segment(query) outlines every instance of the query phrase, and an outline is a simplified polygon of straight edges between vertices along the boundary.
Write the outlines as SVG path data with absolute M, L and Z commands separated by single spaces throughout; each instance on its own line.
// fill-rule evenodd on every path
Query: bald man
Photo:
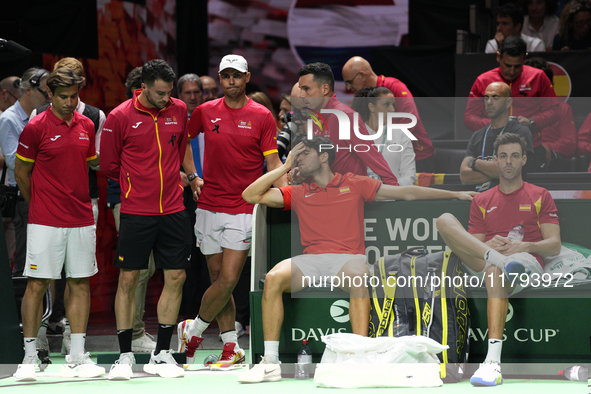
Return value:
M 0 81 L 0 115 L 2 113 L 16 102 L 20 96 L 19 88 L 18 83 L 19 85 L 20 78 L 16 76 L 10 76 L 5 78 Z
M 203 91 L 203 98 L 204 102 L 205 102 L 219 98 L 219 94 L 217 82 L 212 78 L 205 75 L 200 77 L 202 83 Z
M 526 156 L 533 157 L 533 138 L 530 129 L 516 120 L 510 120 L 509 111 L 513 103 L 511 96 L 511 89 L 505 82 L 493 82 L 487 86 L 483 99 L 486 113 L 491 120 L 490 124 L 475 132 L 468 143 L 467 154 L 461 165 L 460 172 L 460 178 L 463 184 L 476 184 L 477 191 L 484 191 L 499 184 L 499 173 L 498 166 L 493 162 L 494 152 L 493 144 L 499 134 L 512 133 L 522 136 L 526 142 Z M 526 162 L 524 170 L 528 167 Z
M 416 159 L 416 168 L 417 172 L 434 172 L 433 163 L 434 148 L 430 139 L 422 123 L 412 94 L 404 83 L 395 78 L 382 75 L 378 76 L 373 70 L 369 62 L 365 59 L 359 56 L 355 56 L 348 60 L 343 67 L 342 71 L 342 75 L 348 91 L 356 92 L 364 87 L 386 87 L 393 93 L 396 99 L 396 108 L 397 112 L 412 113 L 417 119 L 417 125 L 409 130 L 417 139 L 417 141 L 412 141 Z

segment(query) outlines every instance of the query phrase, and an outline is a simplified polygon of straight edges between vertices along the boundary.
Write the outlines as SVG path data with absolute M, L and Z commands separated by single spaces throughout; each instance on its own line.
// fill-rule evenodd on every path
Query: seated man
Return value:
M 508 295 L 514 295 L 522 289 L 519 276 L 524 273 L 543 275 L 543 265 L 542 256 L 551 256 L 558 255 L 561 247 L 560 232 L 556 207 L 550 195 L 546 189 L 523 182 L 521 175 L 521 170 L 526 161 L 524 138 L 508 133 L 498 136 L 494 145 L 496 153 L 494 160 L 499 172 L 500 185 L 474 197 L 471 207 L 469 227 L 467 232 L 452 214 L 445 213 L 437 219 L 437 229 L 448 246 L 463 262 L 469 274 L 485 277 L 488 297 L 487 310 L 489 339 L 487 357 L 470 380 L 473 385 L 496 386 L 503 382 L 500 365 L 503 334 L 508 307 Z
M 533 139 L 529 128 L 514 120 L 510 121 L 509 112 L 513 102 L 511 95 L 511 88 L 503 82 L 494 82 L 488 85 L 484 94 L 485 111 L 491 120 L 490 124 L 475 132 L 470 139 L 467 148 L 467 154 L 461 165 L 460 172 L 460 179 L 463 184 L 477 184 L 476 191 L 484 191 L 497 185 L 499 176 L 497 165 L 492 161 L 495 154 L 493 146 L 496 139 L 499 135 L 506 133 L 514 133 L 523 137 L 526 142 L 526 152 L 533 157 Z
M 536 37 L 532 37 L 521 33 L 524 19 L 524 13 L 522 8 L 518 4 L 508 3 L 499 7 L 497 11 L 496 22 L 496 33 L 493 39 L 488 41 L 485 49 L 485 53 L 496 53 L 506 37 L 511 36 L 521 37 L 526 43 L 528 52 L 544 52 L 546 49 L 543 41 Z
M 398 186 L 384 185 L 378 180 L 349 173 L 342 175 L 331 171 L 331 165 L 335 157 L 335 150 L 329 138 L 316 136 L 295 146 L 282 166 L 260 177 L 243 192 L 243 198 L 250 203 L 257 203 L 276 208 L 294 209 L 298 215 L 304 254 L 278 263 L 266 276 L 262 305 L 265 356 L 259 364 L 238 379 L 242 382 L 278 381 L 282 378 L 279 357 L 279 339 L 284 314 L 282 294 L 297 292 L 310 285 L 311 280 L 334 276 L 345 277 L 343 289 L 351 295 L 349 314 L 353 333 L 364 336 L 368 335 L 370 304 L 366 285 L 354 287 L 355 279 L 369 274 L 366 264 L 365 248 L 363 236 L 363 210 L 365 201 L 379 200 L 458 199 L 471 200 L 474 193 L 456 192 L 412 186 Z M 297 167 L 292 170 L 298 176 L 312 179 L 312 183 L 270 189 L 271 184 L 290 170 L 293 155 Z

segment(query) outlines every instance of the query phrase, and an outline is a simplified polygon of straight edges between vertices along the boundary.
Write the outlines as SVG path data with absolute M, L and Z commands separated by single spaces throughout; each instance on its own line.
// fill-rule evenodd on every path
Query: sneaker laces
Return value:
M 161 358 L 159 359 L 167 364 L 172 364 L 176 365 L 178 363 L 177 362 L 172 355 L 172 349 L 168 349 L 170 350 L 161 350 L 159 354 L 155 357 Z
M 231 361 L 232 357 L 235 353 L 235 347 L 229 343 L 225 345 L 224 346 L 224 347 L 221 355 L 218 361 L 218 362 Z
M 202 346 L 202 337 L 199 341 L 198 337 L 194 336 L 188 341 L 186 341 L 186 344 L 185 353 L 187 357 L 193 357 L 195 353 L 195 351 L 200 347 L 198 346 Z

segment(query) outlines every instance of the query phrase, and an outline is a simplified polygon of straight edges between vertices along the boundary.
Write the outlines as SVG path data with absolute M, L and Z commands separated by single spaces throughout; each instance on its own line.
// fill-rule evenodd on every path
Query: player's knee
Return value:
M 165 278 L 166 282 L 171 285 L 176 286 L 182 286 L 184 283 L 186 279 L 186 273 L 184 269 L 180 270 L 169 270 L 166 275 Z
M 285 277 L 281 272 L 275 270 L 271 270 L 266 274 L 265 279 L 265 289 L 272 290 L 280 290 L 284 287 Z
M 451 214 L 449 213 L 445 213 L 443 214 L 437 218 L 436 222 L 437 230 L 440 232 L 446 231 L 455 220 L 455 217 Z

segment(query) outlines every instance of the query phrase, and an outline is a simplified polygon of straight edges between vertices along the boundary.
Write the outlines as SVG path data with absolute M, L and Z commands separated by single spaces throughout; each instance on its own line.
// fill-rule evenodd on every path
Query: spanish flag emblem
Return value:
M 124 261 L 124 257 L 122 256 L 118 256 L 119 261 Z
M 522 212 L 526 211 L 527 212 L 531 211 L 531 205 L 529 204 L 520 204 L 519 207 L 519 211 Z
M 30 269 L 35 270 L 37 270 L 37 265 L 35 265 L 31 264 L 30 267 Z
M 341 194 L 345 193 L 349 193 L 350 192 L 350 188 L 348 187 L 343 187 L 345 188 L 340 188 L 339 190 Z

